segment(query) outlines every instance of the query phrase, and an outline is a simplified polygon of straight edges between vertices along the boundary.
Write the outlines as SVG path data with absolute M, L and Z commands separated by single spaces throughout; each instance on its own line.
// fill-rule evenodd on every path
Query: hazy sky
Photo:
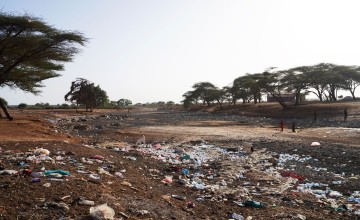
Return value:
M 71 82 L 80 77 L 90 80 L 107 92 L 111 101 L 126 97 L 136 103 L 167 101 L 181 102 L 183 93 L 190 90 L 193 84 L 203 81 L 208 81 L 219 87 L 229 85 L 234 79 L 247 73 L 258 73 L 269 67 L 288 68 L 303 65 L 311 65 L 323 62 L 347 65 L 360 65 L 360 31 L 359 27 L 360 15 L 359 11 L 360 1 L 302 0 L 190 0 L 73 0 L 50 1 L 46 0 L 1 0 L 2 11 L 22 14 L 27 13 L 41 18 L 49 24 L 59 29 L 80 31 L 90 40 L 73 62 L 65 64 L 65 71 L 60 72 L 63 76 L 44 81 L 44 87 L 39 97 L 16 90 L 0 89 L 0 96 L 6 99 L 10 104 L 46 102 L 53 104 L 64 104 L 64 95 L 69 91 Z

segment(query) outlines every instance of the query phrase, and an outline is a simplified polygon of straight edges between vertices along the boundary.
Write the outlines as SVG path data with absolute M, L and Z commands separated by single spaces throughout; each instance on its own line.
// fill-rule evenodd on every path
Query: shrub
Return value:
M 25 103 L 20 103 L 18 106 L 19 109 L 23 109 L 28 107 L 29 106 Z

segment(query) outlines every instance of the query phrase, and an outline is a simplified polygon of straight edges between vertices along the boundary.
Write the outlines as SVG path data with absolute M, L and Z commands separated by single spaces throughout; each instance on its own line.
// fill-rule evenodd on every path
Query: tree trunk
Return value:
M 259 93 L 258 96 L 258 103 L 261 103 L 261 93 Z
M 6 106 L 3 104 L 1 100 L 0 101 L 0 107 L 4 112 L 8 120 L 12 121 L 14 118 L 11 116 L 10 115 L 7 110 Z
M 354 91 L 355 92 L 354 90 L 350 90 L 350 92 L 353 98 L 353 100 L 357 100 L 356 99 Z
M 301 90 L 297 90 L 295 96 L 295 105 L 299 105 L 300 101 L 300 94 Z
M 331 86 L 329 90 L 330 101 L 337 101 L 336 94 L 336 88 L 333 86 Z
M 284 101 L 283 102 L 281 97 L 280 95 L 281 101 L 275 94 L 271 93 L 270 93 L 278 102 L 281 106 L 282 106 L 283 110 L 287 110 L 288 108 L 288 107 Z
M 222 108 L 222 104 L 219 99 L 218 101 L 217 99 L 217 102 L 219 103 L 221 110 Z
M 317 89 L 315 90 L 318 92 L 310 91 L 312 92 L 318 97 L 321 102 L 323 101 L 322 93 Z
M 236 101 L 238 100 L 234 99 L 233 100 L 234 107 L 236 105 Z
M 300 96 L 300 94 L 296 94 L 295 99 L 295 105 L 299 105 L 300 101 L 299 102 Z

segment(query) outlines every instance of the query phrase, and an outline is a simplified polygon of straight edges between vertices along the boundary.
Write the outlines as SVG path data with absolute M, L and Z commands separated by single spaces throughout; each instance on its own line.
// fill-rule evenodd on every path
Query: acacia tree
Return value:
M 77 32 L 59 30 L 49 25 L 39 18 L 27 15 L 15 15 L 4 13 L 0 13 L 0 87 L 9 87 L 14 89 L 18 89 L 35 94 L 40 92 L 39 88 L 43 86 L 41 81 L 51 78 L 61 76 L 56 72 L 64 69 L 64 63 L 72 61 L 75 54 L 79 53 L 78 45 L 84 45 L 87 40 L 81 33 Z M 13 120 L 3 103 L 0 100 L 0 106 L 9 120 Z
M 320 67 L 314 66 L 309 67 L 311 68 L 310 72 L 306 73 L 305 74 L 309 83 L 309 88 L 311 88 L 315 90 L 316 91 L 310 90 L 308 91 L 311 92 L 315 94 L 319 99 L 321 101 L 323 101 L 325 97 L 326 98 L 328 99 L 326 93 L 328 85 L 327 86 L 326 79 L 326 72 L 320 70 L 322 69 L 318 68 Z
M 131 100 L 122 98 L 123 99 L 119 99 L 117 102 L 117 105 L 123 108 L 125 108 L 129 106 L 130 105 L 132 105 L 132 101 Z
M 188 108 L 191 104 L 194 101 L 197 106 L 198 98 L 199 97 L 194 94 L 194 91 L 187 91 L 187 92 L 183 94 L 184 100 L 182 100 L 182 102 L 185 108 Z
M 204 105 L 206 102 L 208 106 L 210 106 L 210 102 L 214 100 L 214 90 L 217 90 L 217 87 L 212 84 L 213 83 L 207 82 L 200 82 L 193 85 L 194 91 L 193 95 L 194 94 L 196 95 L 203 101 Z
M 234 97 L 234 95 L 232 91 L 233 86 L 225 86 L 222 88 L 223 94 L 223 99 L 227 101 L 229 106 L 230 106 L 233 101 Z M 236 99 L 235 102 L 236 104 Z
M 218 103 L 221 109 L 223 107 L 222 105 L 224 101 L 226 98 L 225 93 L 226 93 L 223 89 L 219 89 L 216 88 L 212 89 L 211 89 L 207 91 L 207 97 L 206 99 L 210 102 L 216 100 Z
M 332 64 L 325 63 L 319 65 L 323 65 L 324 71 L 326 71 L 327 75 L 325 81 L 327 82 L 328 86 L 327 88 L 329 100 L 332 101 L 336 101 L 337 99 L 337 91 L 342 88 L 341 87 L 344 83 L 344 79 L 342 75 L 339 73 L 341 72 L 343 67 L 341 66 L 336 65 Z
M 109 103 L 109 99 L 106 91 L 102 90 L 99 85 L 93 87 L 95 98 L 95 106 L 97 107 L 101 107 L 105 106 Z
M 254 75 L 246 74 L 247 75 L 236 78 L 233 82 L 233 85 L 232 90 L 234 94 L 234 102 L 233 100 L 234 106 L 237 99 L 242 99 L 243 101 L 243 105 L 248 101 L 249 103 L 251 99 L 251 95 L 254 99 L 254 103 L 256 104 L 258 99 L 259 100 L 260 100 L 261 94 L 261 88 L 260 88 L 256 78 Z
M 82 78 L 77 78 L 76 80 L 71 83 L 70 91 L 65 95 L 65 101 L 75 102 L 78 108 L 78 104 L 85 105 L 86 111 L 90 110 L 91 113 L 96 106 L 96 98 L 94 88 L 94 83 Z M 77 112 L 77 107 L 76 110 Z
M 360 67 L 358 66 L 341 66 L 341 71 L 340 69 L 339 73 L 343 78 L 343 82 L 340 86 L 342 89 L 347 90 L 350 92 L 353 98 L 354 101 L 355 99 L 355 91 L 360 84 Z
M 287 86 L 286 87 L 287 92 L 291 92 L 291 91 L 295 93 L 295 105 L 299 105 L 300 101 L 300 97 L 302 92 L 307 90 L 309 85 L 309 80 L 308 75 L 311 75 L 311 68 L 306 66 L 301 66 L 303 67 L 298 67 L 283 71 L 282 71 L 284 75 L 282 79 L 282 83 Z
M 270 68 L 269 70 L 264 72 L 261 74 L 256 74 L 259 78 L 259 82 L 260 87 L 278 101 L 278 103 L 282 106 L 283 110 L 289 109 L 288 108 L 288 107 L 282 98 L 281 93 L 285 90 L 286 86 L 287 85 L 283 83 L 282 76 L 283 78 L 283 72 L 280 71 L 272 72 L 269 71 L 275 68 Z

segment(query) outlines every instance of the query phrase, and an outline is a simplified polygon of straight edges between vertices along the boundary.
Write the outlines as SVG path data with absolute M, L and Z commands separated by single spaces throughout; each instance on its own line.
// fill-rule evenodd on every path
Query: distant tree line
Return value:
M 295 105 L 299 105 L 301 96 L 307 94 L 312 93 L 316 95 L 320 101 L 337 101 L 337 94 L 339 90 L 349 91 L 355 101 L 355 91 L 360 84 L 360 66 L 354 66 L 337 65 L 329 63 L 320 63 L 320 64 L 309 66 L 302 66 L 284 70 L 278 70 L 272 67 L 261 73 L 248 74 L 236 78 L 230 86 L 226 86 L 222 88 L 218 88 L 213 84 L 209 82 L 201 82 L 194 84 L 193 89 L 183 94 L 184 98 L 182 102 L 185 107 L 192 105 L 198 105 L 199 102 L 209 105 L 213 102 L 217 102 L 222 108 L 224 101 L 234 105 L 241 99 L 243 104 L 252 101 L 255 103 L 261 102 L 264 94 L 269 95 L 276 99 L 284 110 L 289 106 L 282 100 L 282 95 L 286 93 L 291 93 L 295 94 Z

